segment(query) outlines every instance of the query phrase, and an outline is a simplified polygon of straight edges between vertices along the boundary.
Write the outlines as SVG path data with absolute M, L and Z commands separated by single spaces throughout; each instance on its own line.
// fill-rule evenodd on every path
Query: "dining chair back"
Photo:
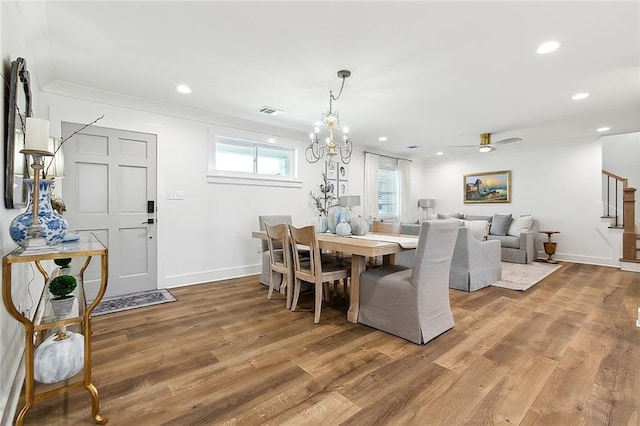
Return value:
M 262 256 L 262 266 L 260 278 L 260 283 L 269 287 L 271 283 L 270 253 L 267 239 L 261 240 Z M 292 219 L 290 215 L 258 215 L 259 228 L 261 231 L 265 231 L 265 224 L 268 223 L 272 225 L 281 224 L 288 224 L 292 223 Z M 274 289 L 279 291 L 280 287 L 280 279 L 281 277 L 278 273 Z M 273 248 L 277 251 L 283 251 L 278 241 Z
M 319 247 L 314 226 L 308 226 L 299 228 L 289 225 L 289 231 L 292 251 L 294 278 L 294 292 L 291 306 L 291 310 L 295 310 L 297 306 L 302 281 L 310 283 L 314 285 L 315 300 L 315 307 L 314 322 L 319 324 L 323 295 L 323 283 L 332 282 L 338 280 L 346 280 L 350 275 L 351 267 L 347 264 L 343 264 L 322 256 Z
M 279 290 L 281 294 L 286 294 L 286 308 L 289 309 L 291 304 L 292 290 L 292 273 L 290 247 L 288 233 L 289 233 L 287 224 L 270 225 L 269 223 L 265 223 L 265 227 L 269 249 L 270 259 L 270 278 L 269 289 L 267 299 L 271 299 L 273 294 L 274 287 L 277 280 L 281 283 Z M 283 248 L 278 251 L 277 247 Z
M 371 232 L 394 234 L 401 234 L 401 222 L 383 222 L 373 220 Z

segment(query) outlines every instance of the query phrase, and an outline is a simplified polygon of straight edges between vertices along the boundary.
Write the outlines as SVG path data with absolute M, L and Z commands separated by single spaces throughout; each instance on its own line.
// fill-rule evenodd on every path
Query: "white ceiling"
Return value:
M 29 36 L 30 47 L 38 54 L 37 73 L 42 91 L 63 92 L 65 85 L 82 86 L 195 110 L 236 117 L 309 132 L 328 107 L 329 90 L 339 91 L 338 69 L 352 70 L 341 98 L 334 105 L 356 146 L 408 156 L 431 157 L 436 153 L 480 155 L 475 149 L 451 149 L 449 145 L 478 145 L 480 132 L 492 132 L 494 140 L 521 136 L 524 141 L 500 146 L 499 150 L 519 151 L 563 144 L 588 143 L 603 135 L 595 130 L 603 125 L 612 128 L 607 134 L 640 132 L 640 5 L 639 1 L 505 2 L 389 2 L 283 2 L 145 1 L 139 2 L 53 1 L 21 5 L 24 11 L 33 6 L 33 16 L 40 16 L 42 25 Z M 538 45 L 553 38 L 562 44 L 556 52 L 544 56 L 536 53 Z M 285 110 L 280 117 L 260 115 L 256 110 L 265 105 Z M 183 96 L 173 89 L 181 82 L 190 86 L 194 92 Z M 591 96 L 581 102 L 570 99 L 576 92 L 589 92 Z M 378 142 L 380 136 L 388 136 L 388 142 Z

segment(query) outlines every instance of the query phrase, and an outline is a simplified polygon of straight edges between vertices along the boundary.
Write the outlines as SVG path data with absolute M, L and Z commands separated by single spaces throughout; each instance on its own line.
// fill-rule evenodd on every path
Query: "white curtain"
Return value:
M 364 172 L 364 185 L 363 208 L 363 216 L 366 218 L 373 218 L 378 216 L 378 180 L 379 156 L 375 154 L 365 153 Z
M 401 222 L 409 222 L 410 220 L 409 216 L 411 207 L 410 202 L 411 202 L 410 169 L 411 161 L 403 159 L 398 159 L 399 192 L 399 218 Z

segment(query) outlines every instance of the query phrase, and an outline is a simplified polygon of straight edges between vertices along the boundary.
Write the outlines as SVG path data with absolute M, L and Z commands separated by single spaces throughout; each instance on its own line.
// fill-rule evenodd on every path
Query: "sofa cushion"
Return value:
M 511 248 L 520 249 L 520 238 L 512 236 L 506 235 L 508 236 L 489 235 L 487 240 L 496 240 L 500 241 L 502 248 Z
M 533 215 L 525 215 L 521 216 L 513 216 L 507 232 L 507 235 L 519 237 L 521 232 L 525 232 L 530 231 L 533 220 Z
M 494 235 L 503 236 L 507 235 L 507 233 L 512 218 L 511 214 L 506 215 L 502 215 L 494 214 L 491 224 L 490 235 Z

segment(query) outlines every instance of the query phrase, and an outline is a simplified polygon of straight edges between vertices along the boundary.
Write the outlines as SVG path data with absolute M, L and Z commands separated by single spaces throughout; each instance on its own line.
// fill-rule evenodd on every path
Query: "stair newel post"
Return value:
M 637 260 L 636 235 L 635 228 L 635 196 L 636 188 L 623 188 L 623 207 L 624 205 L 623 213 L 625 220 L 624 219 L 623 246 L 623 256 L 621 260 L 630 260 L 634 261 Z

